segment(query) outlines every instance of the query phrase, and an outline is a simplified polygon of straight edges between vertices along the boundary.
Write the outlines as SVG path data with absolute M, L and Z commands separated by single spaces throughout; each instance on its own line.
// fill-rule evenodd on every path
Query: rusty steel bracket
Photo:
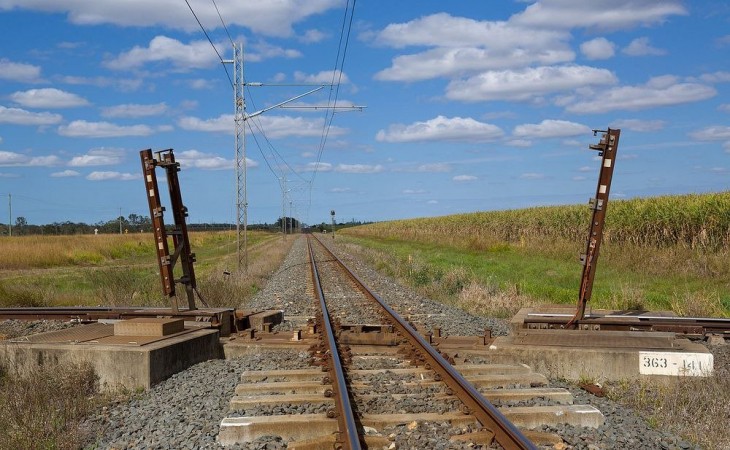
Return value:
M 156 246 L 157 256 L 163 290 L 163 294 L 171 298 L 175 297 L 175 283 L 180 283 L 185 287 L 188 303 L 188 311 L 197 309 L 194 295 L 197 290 L 194 268 L 195 256 L 191 251 L 185 219 L 187 215 L 187 208 L 183 205 L 177 173 L 180 171 L 180 164 L 176 162 L 172 149 L 156 152 L 157 158 L 153 157 L 152 149 L 140 150 L 140 155 Z M 172 212 L 175 225 L 170 231 L 165 228 L 163 213 L 166 209 L 162 206 L 155 169 L 157 166 L 165 168 Z M 174 269 L 178 262 L 182 269 L 182 274 L 180 278 L 174 279 Z M 173 311 L 178 312 L 177 299 L 172 299 L 171 306 Z M 172 237 L 174 253 L 170 255 L 168 237 Z
M 574 317 L 567 326 L 584 319 L 587 302 L 590 300 L 604 227 L 607 207 L 620 136 L 620 129 L 609 129 L 605 131 L 599 130 L 593 130 L 595 136 L 599 132 L 603 133 L 599 143 L 588 147 L 593 150 L 597 150 L 602 158 L 595 198 L 590 199 L 589 203 L 592 210 L 592 215 L 586 247 L 586 252 L 580 258 L 583 268 L 579 292 L 578 307 Z

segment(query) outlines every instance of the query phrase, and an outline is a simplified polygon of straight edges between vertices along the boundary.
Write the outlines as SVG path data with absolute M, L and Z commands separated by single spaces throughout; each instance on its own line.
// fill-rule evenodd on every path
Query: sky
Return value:
M 337 221 L 376 221 L 547 205 L 584 203 L 595 194 L 600 159 L 587 145 L 598 142 L 591 129 L 621 128 L 611 199 L 726 191 L 730 180 L 730 5 L 727 1 L 633 0 L 443 1 L 245 0 L 179 0 L 0 0 L 0 223 L 22 216 L 32 225 L 66 221 L 94 223 L 132 214 L 149 215 L 138 151 L 173 149 L 179 163 L 182 197 L 193 222 L 236 222 L 233 68 L 232 42 L 244 44 L 246 135 L 248 223 L 273 223 L 284 213 L 310 224 L 330 221 L 330 211 L 335 209 Z M 253 117 L 254 113 L 319 87 L 319 91 Z M 337 109 L 312 108 L 337 104 Z

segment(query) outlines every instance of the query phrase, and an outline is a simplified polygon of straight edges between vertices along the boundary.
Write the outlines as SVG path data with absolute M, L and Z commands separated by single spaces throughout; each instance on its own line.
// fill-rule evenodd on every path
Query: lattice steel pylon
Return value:
M 236 202 L 237 215 L 236 219 L 237 241 L 237 266 L 239 273 L 242 267 L 247 274 L 248 266 L 247 237 L 247 194 L 246 177 L 247 173 L 245 135 L 246 106 L 244 94 L 245 78 L 244 80 L 243 43 L 233 44 L 233 67 L 234 77 L 233 84 L 234 99 L 235 149 Z

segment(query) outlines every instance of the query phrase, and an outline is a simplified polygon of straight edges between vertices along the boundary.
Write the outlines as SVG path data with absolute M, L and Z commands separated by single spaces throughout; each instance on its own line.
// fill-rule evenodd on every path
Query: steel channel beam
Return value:
M 340 438 L 345 449 L 352 450 L 362 449 L 347 387 L 343 369 L 336 344 L 330 316 L 326 305 L 325 298 L 321 285 L 313 250 L 310 239 L 308 241 L 308 246 L 312 276 L 316 294 L 319 299 L 321 312 L 322 312 L 327 345 L 330 357 L 329 366 L 331 376 L 336 392 L 336 400 L 337 416 Z
M 384 310 L 391 319 L 395 326 L 421 354 L 431 367 L 454 392 L 457 397 L 465 404 L 469 411 L 481 424 L 495 435 L 495 440 L 507 450 L 520 449 L 538 449 L 531 441 L 495 407 L 487 400 L 447 361 L 410 325 L 396 312 L 389 307 L 378 295 L 373 292 L 348 268 L 346 264 L 330 251 L 315 237 L 336 262 L 342 267 L 353 281 L 361 288 L 363 292 L 377 302 Z
M 639 329 L 651 331 L 656 327 L 662 327 L 661 331 L 665 331 L 669 328 L 676 328 L 680 333 L 689 327 L 703 328 L 704 333 L 730 333 L 730 319 L 724 318 L 671 317 L 653 316 L 633 316 L 608 315 L 604 316 L 588 316 L 582 320 L 573 322 L 579 325 L 600 325 L 602 329 L 623 330 Z M 524 324 L 543 324 L 564 326 L 570 321 L 571 315 L 530 315 L 524 320 Z

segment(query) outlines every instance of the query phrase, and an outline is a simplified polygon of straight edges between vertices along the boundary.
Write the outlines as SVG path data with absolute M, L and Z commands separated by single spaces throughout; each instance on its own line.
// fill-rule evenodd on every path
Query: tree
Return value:
M 19 228 L 19 229 L 24 227 L 27 226 L 27 222 L 26 218 L 22 216 L 18 216 L 16 219 L 15 223 L 15 227 Z

